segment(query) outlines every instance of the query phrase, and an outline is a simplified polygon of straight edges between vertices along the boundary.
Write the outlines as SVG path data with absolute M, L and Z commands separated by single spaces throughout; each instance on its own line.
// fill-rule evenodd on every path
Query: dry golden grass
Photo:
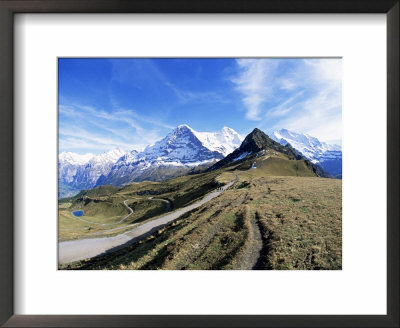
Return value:
M 342 197 L 341 180 L 317 178 L 280 177 L 272 178 L 258 178 L 251 181 L 253 199 L 250 204 L 259 221 L 267 249 L 267 254 L 263 254 L 265 266 L 274 269 L 341 269 L 342 251 Z
M 229 181 L 238 176 L 239 180 L 233 187 L 208 203 L 187 214 L 141 241 L 115 253 L 65 266 L 62 268 L 79 269 L 166 269 L 170 270 L 195 269 L 271 269 L 310 270 L 315 269 L 324 270 L 341 269 L 342 250 L 342 221 L 341 180 L 337 180 L 311 177 L 283 177 L 263 176 L 261 170 L 225 172 L 216 179 L 221 183 Z

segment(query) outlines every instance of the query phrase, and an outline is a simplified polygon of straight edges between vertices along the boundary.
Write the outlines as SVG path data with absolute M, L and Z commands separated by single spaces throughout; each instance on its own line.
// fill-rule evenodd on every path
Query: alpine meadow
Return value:
M 342 60 L 332 58 L 58 58 L 59 93 L 58 216 L 58 269 L 63 270 L 342 270 Z

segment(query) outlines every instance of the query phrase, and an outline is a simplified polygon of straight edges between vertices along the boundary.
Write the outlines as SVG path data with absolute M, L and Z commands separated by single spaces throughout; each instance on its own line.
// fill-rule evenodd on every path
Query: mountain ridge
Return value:
M 296 150 L 289 146 L 284 146 L 277 142 L 272 139 L 262 131 L 257 128 L 255 128 L 252 132 L 248 134 L 242 143 L 239 148 L 211 167 L 210 170 L 218 169 L 219 168 L 230 163 L 236 162 L 265 149 L 265 148 L 269 148 L 286 154 L 294 159 L 298 159 L 302 156 L 298 154 Z
M 69 152 L 64 152 L 59 155 L 59 161 L 58 165 L 59 175 L 59 181 L 67 186 L 77 189 L 87 189 L 95 186 L 97 180 L 100 176 L 108 173 L 114 163 L 119 158 L 124 155 L 124 151 L 118 148 L 115 148 L 101 154 L 95 155 L 91 153 L 82 155 Z
M 322 143 L 316 138 L 306 135 L 298 134 L 285 129 L 275 131 L 271 137 L 256 128 L 243 139 L 236 131 L 228 127 L 224 127 L 220 130 L 215 132 L 198 132 L 186 124 L 182 124 L 171 131 L 163 138 L 139 152 L 135 150 L 125 152 L 117 148 L 99 155 L 89 154 L 81 155 L 69 152 L 64 152 L 59 155 L 59 183 L 62 187 L 62 191 L 69 195 L 74 191 L 107 185 L 122 186 L 132 182 L 149 181 L 164 181 L 182 175 L 212 170 L 238 163 L 247 162 L 251 159 L 266 155 L 266 153 L 278 155 L 282 159 L 298 161 L 304 161 L 304 165 L 318 176 L 327 177 L 333 177 L 326 168 L 339 162 L 341 167 L 341 153 L 339 146 Z M 279 160 L 275 159 L 275 163 Z
M 266 160 L 288 164 L 288 168 L 286 171 L 289 175 L 297 171 L 299 161 L 304 162 L 305 168 L 313 172 L 316 176 L 325 177 L 331 177 L 330 175 L 317 165 L 308 160 L 289 144 L 283 145 L 275 141 L 262 131 L 256 128 L 246 136 L 240 147 L 220 161 L 208 169 L 210 171 L 224 167 L 233 165 L 244 162 L 244 165 L 240 165 L 236 168 L 247 169 L 256 168 L 255 164 L 257 159 L 264 156 L 262 164 L 263 168 L 268 161 L 264 162 Z

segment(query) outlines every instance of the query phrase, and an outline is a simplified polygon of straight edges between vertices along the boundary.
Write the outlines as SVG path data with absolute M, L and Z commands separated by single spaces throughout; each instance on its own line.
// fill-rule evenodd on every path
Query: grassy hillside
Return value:
M 341 191 L 341 180 L 312 177 L 304 161 L 289 160 L 282 156 L 274 156 L 266 155 L 255 160 L 255 169 L 249 169 L 253 163 L 240 163 L 236 166 L 199 175 L 181 177 L 162 183 L 147 183 L 133 184 L 120 190 L 118 194 L 128 196 L 135 194 L 140 196 L 157 195 L 171 199 L 176 207 L 187 204 L 221 184 L 231 181 L 238 177 L 238 181 L 228 190 L 209 202 L 181 217 L 140 242 L 109 255 L 61 266 L 65 269 L 289 269 L 301 270 L 306 269 L 324 270 L 341 269 L 342 222 Z
M 120 188 L 114 186 L 108 185 L 104 185 L 99 187 L 88 190 L 81 190 L 80 192 L 75 195 L 71 197 L 65 197 L 67 198 L 60 199 L 60 202 L 66 203 L 73 202 L 80 198 L 85 196 L 90 197 L 95 197 L 108 196 L 113 194 L 117 192 Z
M 168 206 L 165 202 L 150 199 L 155 198 L 169 200 L 171 209 L 177 209 L 193 202 L 220 185 L 216 178 L 217 172 L 210 174 L 202 174 L 180 177 L 162 183 L 146 181 L 129 185 L 122 188 L 111 186 L 103 186 L 89 190 L 82 191 L 76 196 L 61 200 L 59 204 L 59 241 L 80 238 L 87 238 L 112 235 L 123 232 L 124 227 L 140 223 L 166 213 Z M 78 218 L 73 216 L 71 212 L 79 209 L 84 210 L 84 216 Z M 124 203 L 125 199 L 128 206 L 132 208 L 133 212 L 125 221 L 117 223 L 130 213 Z
M 259 176 L 291 176 L 316 177 L 315 173 L 311 170 L 309 168 L 304 160 L 286 160 L 282 158 L 276 157 L 270 157 L 258 160 L 252 161 L 250 166 L 249 163 L 245 163 L 251 168 L 252 165 L 258 169 L 253 172 Z

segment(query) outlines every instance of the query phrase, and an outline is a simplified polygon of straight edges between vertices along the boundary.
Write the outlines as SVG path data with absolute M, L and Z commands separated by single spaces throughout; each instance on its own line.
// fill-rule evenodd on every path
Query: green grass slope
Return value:
M 315 177 L 316 175 L 310 168 L 307 164 L 305 160 L 289 160 L 277 157 L 270 157 L 266 159 L 257 160 L 253 162 L 256 168 L 257 169 L 253 169 L 257 175 L 262 176 L 294 176 L 311 177 Z
M 59 240 L 65 240 L 99 236 L 95 234 L 115 228 L 120 228 L 136 223 L 140 223 L 166 213 L 169 205 L 164 202 L 150 199 L 151 198 L 169 200 L 171 209 L 177 209 L 197 200 L 220 185 L 216 178 L 218 172 L 210 173 L 184 176 L 163 182 L 144 181 L 139 183 L 133 183 L 122 188 L 111 186 L 103 186 L 88 190 L 84 190 L 74 197 L 60 200 L 59 205 Z M 84 216 L 77 218 L 70 213 L 79 209 L 84 210 Z M 130 212 L 124 204 L 125 199 L 128 206 L 132 208 L 133 212 L 127 219 L 118 224 Z
M 309 172 L 305 163 L 293 161 L 291 165 L 287 166 L 287 160 L 274 158 L 260 163 L 258 169 L 242 170 L 217 170 L 216 182 L 225 183 L 237 177 L 240 179 L 230 189 L 208 203 L 188 213 L 139 242 L 112 254 L 62 266 L 62 269 L 143 269 L 184 270 L 193 269 L 210 270 L 233 269 L 334 270 L 341 269 L 342 251 L 342 235 L 341 180 L 293 175 L 299 172 Z M 192 182 L 188 176 L 165 184 L 148 184 L 140 187 L 140 191 L 155 192 L 169 193 L 180 199 L 202 180 L 210 179 L 206 174 Z M 289 173 L 294 176 L 267 176 L 266 171 L 277 172 L 278 168 L 282 173 Z M 126 187 L 125 191 L 136 190 L 133 185 Z

